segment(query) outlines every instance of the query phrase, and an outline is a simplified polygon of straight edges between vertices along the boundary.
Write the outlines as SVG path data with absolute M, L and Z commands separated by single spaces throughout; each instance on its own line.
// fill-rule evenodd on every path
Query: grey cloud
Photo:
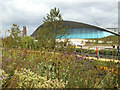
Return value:
M 90 24 L 96 25 L 95 22 L 96 21 L 101 25 L 99 26 L 108 27 L 117 27 L 118 21 L 118 3 L 116 2 L 74 2 L 62 1 L 62 0 L 58 2 L 57 1 L 53 1 L 37 0 L 22 0 L 18 1 L 14 0 L 11 0 L 7 2 L 3 0 L 2 4 L 1 8 L 2 6 L 2 20 L 3 30 L 5 30 L 9 28 L 11 28 L 12 24 L 15 23 L 21 26 L 21 28 L 25 25 L 28 29 L 28 35 L 32 34 L 32 33 L 37 27 L 43 23 L 43 17 L 45 17 L 48 12 L 49 14 L 50 9 L 56 7 L 60 9 L 62 16 L 64 20 L 69 20 L 73 21 L 84 22 Z

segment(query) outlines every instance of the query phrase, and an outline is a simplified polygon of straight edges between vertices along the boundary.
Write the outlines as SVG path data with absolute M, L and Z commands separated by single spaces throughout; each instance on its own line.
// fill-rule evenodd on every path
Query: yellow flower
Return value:
M 109 69 L 106 67 L 103 68 L 108 71 Z

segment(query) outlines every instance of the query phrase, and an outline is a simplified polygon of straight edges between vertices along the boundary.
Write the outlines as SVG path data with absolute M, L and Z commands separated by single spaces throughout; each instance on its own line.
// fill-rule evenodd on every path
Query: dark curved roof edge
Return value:
M 69 21 L 63 21 L 63 27 L 66 27 L 67 26 L 71 28 L 71 29 L 74 28 L 91 28 L 100 29 L 100 30 L 109 32 L 118 36 L 120 36 L 120 34 L 118 34 L 118 33 L 113 31 L 109 29 L 104 28 L 99 26 L 92 25 L 81 22 Z M 43 27 L 43 24 L 39 26 L 30 36 L 37 36 L 37 32 L 39 29 L 39 28 Z

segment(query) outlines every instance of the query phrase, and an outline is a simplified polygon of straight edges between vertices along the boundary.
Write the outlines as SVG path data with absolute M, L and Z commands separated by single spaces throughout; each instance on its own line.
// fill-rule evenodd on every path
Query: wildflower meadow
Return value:
M 2 82 L 2 86 L 3 88 L 7 87 L 12 88 L 111 88 L 118 87 L 118 75 L 119 75 L 117 67 L 118 67 L 119 63 L 112 62 L 108 62 L 91 59 L 87 58 L 89 56 L 77 56 L 79 55 L 75 52 L 74 52 L 71 54 L 65 53 L 67 52 L 60 53 L 56 53 L 55 55 L 47 50 L 40 51 L 36 50 L 29 50 L 23 49 L 19 50 L 15 49 L 3 49 L 2 66 L 1 74 Z

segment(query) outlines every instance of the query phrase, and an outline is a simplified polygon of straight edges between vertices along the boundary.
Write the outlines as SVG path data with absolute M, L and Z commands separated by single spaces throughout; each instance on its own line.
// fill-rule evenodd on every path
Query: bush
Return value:
M 7 73 L 5 71 L 0 69 L 0 73 L 1 79 L 0 77 L 0 82 L 2 86 L 6 83 L 7 83 L 7 80 L 9 76 L 9 74 L 5 74 Z
M 114 56 L 118 55 L 118 51 L 116 50 L 99 50 L 99 54 L 104 55 L 114 55 Z M 96 50 L 94 50 L 82 49 L 82 50 L 84 53 L 95 54 L 96 52 Z M 76 51 L 77 52 L 81 53 L 81 52 L 81 48 L 77 48 Z
M 28 49 L 35 49 L 35 43 L 33 37 L 28 36 L 24 36 L 22 39 L 22 47 Z
M 48 79 L 44 76 L 45 77 L 42 77 L 36 74 L 28 69 L 27 71 L 25 67 L 24 70 L 22 67 L 21 71 L 20 71 L 15 70 L 15 72 L 11 79 L 11 81 L 9 85 L 9 86 L 13 85 L 17 87 L 15 88 L 65 88 L 65 86 L 66 86 L 68 82 L 67 81 L 65 82 L 62 80 L 59 81 L 57 78 L 52 80 L 51 79 L 47 80 Z M 1 75 L 3 80 L 2 83 L 3 86 L 7 81 L 5 80 L 8 79 L 8 75 L 6 74 L 4 70 L 2 70 L 2 75 Z

